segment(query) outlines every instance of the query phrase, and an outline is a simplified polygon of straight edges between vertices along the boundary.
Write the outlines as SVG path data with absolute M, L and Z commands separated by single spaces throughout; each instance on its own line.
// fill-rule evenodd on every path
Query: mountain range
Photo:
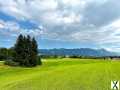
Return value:
M 96 49 L 86 48 L 72 49 L 66 49 L 63 48 L 59 49 L 39 49 L 39 54 L 42 55 L 57 55 L 61 56 L 66 55 L 71 56 L 75 55 L 84 56 L 94 56 L 98 57 L 103 56 L 118 56 L 118 54 L 114 52 L 111 52 L 104 49 Z

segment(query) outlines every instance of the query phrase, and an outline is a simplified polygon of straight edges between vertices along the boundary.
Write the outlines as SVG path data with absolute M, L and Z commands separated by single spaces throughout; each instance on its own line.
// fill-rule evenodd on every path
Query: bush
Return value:
M 71 56 L 68 57 L 70 58 L 83 58 L 81 56 L 73 55 Z
M 4 64 L 6 65 L 15 66 L 19 66 L 19 63 L 15 62 L 12 60 L 6 60 Z
M 0 60 L 5 59 L 7 59 L 7 56 L 0 53 Z
M 39 55 L 37 58 L 37 63 L 38 65 L 42 65 L 41 57 Z

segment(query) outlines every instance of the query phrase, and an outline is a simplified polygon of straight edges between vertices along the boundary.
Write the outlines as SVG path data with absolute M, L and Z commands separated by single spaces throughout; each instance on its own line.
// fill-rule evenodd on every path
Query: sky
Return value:
M 120 0 L 0 0 L 0 47 L 6 47 L 8 48 L 14 46 L 16 39 L 17 38 L 19 34 L 28 35 L 28 34 L 35 37 L 38 42 L 39 49 L 40 48 L 95 48 L 99 49 L 103 48 L 110 51 L 116 52 L 120 52 Z

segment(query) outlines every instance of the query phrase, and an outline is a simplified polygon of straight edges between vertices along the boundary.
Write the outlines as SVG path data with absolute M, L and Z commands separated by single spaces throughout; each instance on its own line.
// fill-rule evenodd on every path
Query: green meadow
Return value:
M 92 59 L 74 59 L 64 58 L 62 59 L 44 59 L 42 60 L 43 64 L 42 66 L 32 67 L 34 68 L 13 67 L 7 66 L 2 63 L 4 62 L 0 62 L 0 90 L 111 90 L 110 86 L 111 84 L 111 80 L 120 80 L 120 61 L 116 60 L 112 60 Z

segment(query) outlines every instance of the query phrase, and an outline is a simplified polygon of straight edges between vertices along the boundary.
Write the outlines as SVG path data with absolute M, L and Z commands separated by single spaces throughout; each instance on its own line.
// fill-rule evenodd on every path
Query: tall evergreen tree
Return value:
M 21 62 L 19 63 L 20 65 L 24 62 L 22 62 L 23 60 L 23 56 L 22 58 L 23 52 L 24 48 L 23 50 L 24 46 L 23 43 L 24 45 L 23 35 L 21 33 L 18 38 L 14 48 L 15 52 L 15 56 L 14 61 L 17 62 Z
M 25 61 L 24 65 L 27 66 L 31 66 L 30 60 L 31 58 L 31 48 L 32 50 L 31 45 L 31 38 L 28 34 L 25 40 L 25 50 L 24 48 L 25 52 L 25 56 L 24 61 Z
M 37 43 L 34 37 L 32 39 L 32 50 L 31 55 L 32 59 L 31 57 L 31 62 L 33 65 L 34 66 L 38 64 L 40 64 L 38 65 L 42 64 L 40 58 L 37 57 L 38 53 L 38 48 L 37 50 L 38 46 Z

